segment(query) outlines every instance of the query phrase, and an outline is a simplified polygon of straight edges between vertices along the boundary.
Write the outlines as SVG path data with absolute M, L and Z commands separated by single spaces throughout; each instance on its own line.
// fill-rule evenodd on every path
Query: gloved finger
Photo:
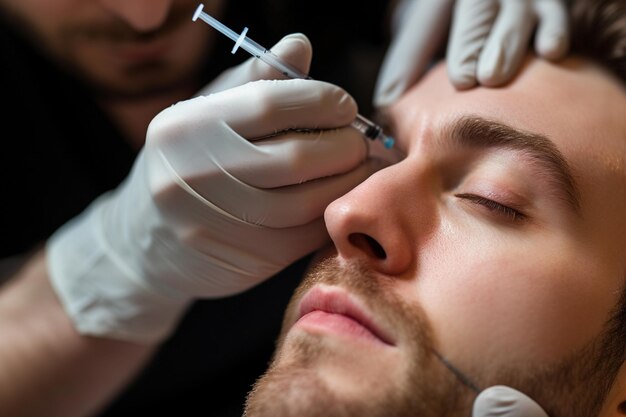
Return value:
M 287 265 L 302 257 L 307 254 L 319 249 L 330 242 L 330 238 L 325 225 L 323 214 L 311 222 L 294 227 L 277 229 L 264 228 L 265 238 L 275 240 L 279 245 L 267 245 L 261 252 L 267 251 L 267 258 L 277 260 L 278 266 Z M 277 258 L 275 252 L 278 246 L 281 252 L 281 256 Z
M 172 211 L 183 209 L 188 213 L 187 220 L 197 220 L 190 216 L 197 215 L 199 220 L 203 219 L 207 210 L 220 213 L 226 219 L 251 225 L 276 229 L 281 229 L 299 226 L 310 223 L 323 216 L 326 206 L 358 185 L 372 174 L 386 165 L 379 160 L 369 159 L 354 169 L 346 173 L 290 186 L 270 189 L 262 189 L 250 186 L 229 175 L 209 175 L 186 178 L 182 181 L 178 177 L 177 186 L 185 189 L 189 198 L 188 206 L 180 206 L 186 204 L 181 200 L 180 193 L 176 194 L 179 201 L 172 202 Z M 154 194 L 166 199 L 168 195 L 175 195 L 164 188 Z M 172 175 L 172 171 L 164 172 L 164 175 Z M 171 179 L 167 187 L 171 187 Z
M 225 71 L 195 95 L 206 95 L 242 85 L 248 82 L 264 79 L 287 79 L 284 75 L 256 57 L 252 57 L 241 64 Z M 312 47 L 308 38 L 303 33 L 294 33 L 284 37 L 275 45 L 271 49 L 272 52 L 291 65 L 303 73 L 308 74 L 310 67 L 312 56 Z
M 367 155 L 367 146 L 363 137 L 356 129 L 345 127 L 345 128 L 321 131 L 301 132 L 290 131 L 274 137 L 252 143 L 248 142 L 240 142 L 237 146 L 220 148 L 213 151 L 216 160 L 224 161 L 220 167 L 241 181 L 256 188 L 274 188 L 303 183 L 311 180 L 345 173 L 353 169 L 363 162 Z M 239 153 L 239 157 L 234 157 L 233 152 Z
M 536 22 L 536 18 L 531 2 L 515 0 L 500 0 L 500 11 L 478 61 L 477 76 L 479 82 L 483 85 L 493 87 L 502 85 L 512 79 L 519 68 L 528 48 L 528 43 Z
M 309 223 L 322 216 L 325 209 L 331 202 L 348 192 L 384 166 L 379 160 L 369 159 L 349 172 L 299 184 L 271 189 L 259 189 L 243 183 L 231 176 L 220 179 L 219 186 L 229 189 L 229 193 L 215 193 L 215 183 L 210 180 L 189 180 L 189 185 L 200 195 L 211 195 L 211 204 L 247 223 L 272 228 L 284 228 L 297 226 Z
M 246 139 L 252 140 L 269 136 L 284 130 L 299 128 L 306 129 L 327 129 L 346 126 L 357 116 L 357 106 L 353 98 L 344 90 L 332 84 L 314 80 L 292 79 L 294 80 L 260 80 L 207 96 L 202 96 L 180 102 L 160 112 L 150 123 L 147 134 L 147 143 L 160 144 L 189 140 L 196 141 L 219 141 L 225 138 L 212 134 L 218 124 L 224 123 Z
M 529 397 L 521 392 L 506 386 L 492 386 L 482 391 L 474 401 L 472 417 L 549 417 L 547 413 L 533 400 Z
M 388 49 L 379 73 L 373 97 L 374 105 L 378 108 L 383 108 L 390 105 L 395 101 L 425 73 L 445 35 L 449 22 L 453 0 L 416 0 L 407 7 L 407 16 L 403 18 L 403 23 Z
M 535 51 L 542 57 L 552 60 L 557 60 L 565 56 L 569 48 L 569 23 L 567 7 L 562 0 L 537 0 L 535 3 L 535 11 L 539 20 L 539 25 L 535 40 Z
M 262 80 L 225 91 L 216 96 L 206 97 L 205 109 L 200 108 L 195 112 L 198 117 L 204 118 L 208 115 L 212 115 L 218 119 L 223 120 L 235 131 L 242 136 L 251 140 L 268 136 L 284 130 L 297 128 L 312 129 L 325 129 L 346 126 L 357 116 L 357 105 L 353 98 L 344 90 L 332 84 L 315 80 L 293 79 L 295 80 Z
M 450 37 L 448 44 L 448 49 L 446 57 L 448 74 L 451 82 L 458 89 L 466 89 L 474 87 L 477 83 L 477 75 L 478 61 L 498 11 L 498 0 L 458 0 L 455 6 Z
M 242 239 L 237 236 L 232 236 L 232 231 L 241 226 L 241 220 L 219 218 L 213 225 L 218 230 L 223 230 L 227 241 L 235 240 L 235 243 L 225 242 L 224 246 L 228 251 L 237 253 L 237 263 L 225 265 L 223 259 L 210 253 L 203 254 L 205 260 L 210 261 L 199 266 L 201 280 L 210 285 L 204 285 L 206 293 L 198 293 L 199 297 L 213 297 L 229 296 L 240 293 L 260 283 L 258 278 L 251 279 L 249 271 L 254 270 L 255 276 L 270 277 L 302 257 L 322 247 L 330 241 L 323 217 L 306 224 L 287 228 L 275 229 L 263 227 L 253 228 L 246 224 L 247 239 Z M 186 239 L 192 246 L 203 248 L 216 246 L 215 238 L 209 239 L 205 236 L 199 234 Z M 217 265 L 222 268 L 226 268 L 237 273 L 226 275 L 218 269 L 211 271 L 211 265 Z M 191 281 L 189 290 L 198 292 L 197 283 Z M 260 236 L 256 237 L 250 230 L 256 230 Z M 177 286 L 186 284 L 177 280 Z
M 168 140 L 154 139 L 155 134 L 151 134 L 148 149 L 158 149 L 161 158 L 166 159 L 168 166 L 183 182 L 195 178 L 199 183 L 196 192 L 202 195 L 212 195 L 215 191 L 212 184 L 224 173 L 235 180 L 234 187 L 239 184 L 255 188 L 275 188 L 298 184 L 317 179 L 345 173 L 355 168 L 367 158 L 368 146 L 360 132 L 351 127 L 312 132 L 291 131 L 256 142 L 250 142 L 236 133 L 226 123 L 218 122 L 210 127 L 211 140 L 204 140 L 203 136 L 197 139 L 185 140 Z M 163 129 L 158 134 L 164 134 Z

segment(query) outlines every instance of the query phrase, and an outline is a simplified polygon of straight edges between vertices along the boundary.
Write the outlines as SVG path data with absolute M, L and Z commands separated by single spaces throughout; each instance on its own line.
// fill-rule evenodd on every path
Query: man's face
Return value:
M 122 95 L 141 95 L 166 89 L 188 80 L 195 75 L 213 34 L 204 25 L 192 22 L 191 18 L 198 1 L 191 0 L 0 0 L 0 5 L 7 13 L 10 19 L 29 34 L 46 53 L 103 92 Z M 221 0 L 205 1 L 207 13 L 215 13 L 220 10 Z
M 469 415 L 476 389 L 506 383 L 533 396 L 552 416 L 587 417 L 598 412 L 605 393 L 601 381 L 610 372 L 603 368 L 607 321 L 612 318 L 624 286 L 626 252 L 626 117 L 626 93 L 618 82 L 593 65 L 573 58 L 557 66 L 529 58 L 525 69 L 511 85 L 501 89 L 476 89 L 460 93 L 450 86 L 443 65 L 435 68 L 391 109 L 390 115 L 399 146 L 407 158 L 377 173 L 328 207 L 324 217 L 335 247 L 326 252 L 291 300 L 273 364 L 254 388 L 247 403 L 247 415 L 430 416 L 435 417 Z

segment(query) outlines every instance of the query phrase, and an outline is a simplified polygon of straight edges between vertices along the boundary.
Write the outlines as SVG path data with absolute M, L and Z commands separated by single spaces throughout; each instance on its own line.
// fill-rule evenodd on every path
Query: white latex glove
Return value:
M 479 83 L 485 86 L 499 86 L 511 80 L 518 69 L 527 50 L 530 38 L 536 26 L 535 49 L 539 57 L 554 60 L 564 57 L 569 47 L 568 10 L 563 0 L 403 0 L 398 9 L 402 16 L 398 19 L 398 29 L 392 40 L 380 70 L 374 95 L 374 105 L 378 108 L 383 108 L 393 103 L 427 71 L 451 26 L 446 57 L 450 81 L 459 89 L 471 88 Z
M 170 334 L 185 309 L 194 298 L 229 296 L 253 287 L 298 259 L 323 245 L 328 239 L 323 220 L 324 209 L 331 202 L 357 185 L 378 168 L 373 160 L 366 160 L 367 146 L 359 133 L 348 125 L 356 116 L 357 108 L 353 99 L 339 87 L 320 81 L 306 80 L 255 81 L 208 96 L 200 96 L 177 104 L 161 112 L 150 124 L 146 142 L 128 178 L 115 190 L 97 199 L 83 214 L 66 225 L 49 240 L 47 249 L 51 280 L 66 310 L 81 333 L 154 344 Z M 282 131 L 295 128 L 324 129 L 313 132 Z
M 482 391 L 476 398 L 474 403 L 472 417 L 549 417 L 547 413 L 533 400 L 521 392 L 506 386 L 493 386 Z

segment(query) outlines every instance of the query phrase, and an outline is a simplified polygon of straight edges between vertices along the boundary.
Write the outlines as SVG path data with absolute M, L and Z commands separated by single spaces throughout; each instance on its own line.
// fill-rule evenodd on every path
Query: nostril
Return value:
M 348 239 L 351 244 L 356 247 L 363 251 L 370 256 L 383 260 L 386 259 L 386 253 L 382 246 L 373 238 L 371 236 L 361 233 L 353 233 L 349 235 Z

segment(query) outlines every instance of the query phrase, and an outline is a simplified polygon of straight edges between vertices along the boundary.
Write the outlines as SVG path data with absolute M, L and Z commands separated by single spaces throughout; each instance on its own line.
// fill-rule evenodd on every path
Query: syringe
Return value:
M 281 60 L 278 56 L 246 36 L 248 29 L 246 26 L 239 35 L 210 15 L 203 11 L 204 5 L 200 3 L 193 15 L 192 20 L 195 21 L 199 18 L 226 36 L 236 42 L 231 52 L 233 55 L 240 46 L 252 55 L 271 66 L 288 78 L 297 79 L 312 79 L 309 76 L 299 71 L 295 68 Z M 385 148 L 392 148 L 395 142 L 392 137 L 384 134 L 382 128 L 373 122 L 357 113 L 356 119 L 350 125 L 356 129 L 364 135 L 367 139 L 381 141 Z

